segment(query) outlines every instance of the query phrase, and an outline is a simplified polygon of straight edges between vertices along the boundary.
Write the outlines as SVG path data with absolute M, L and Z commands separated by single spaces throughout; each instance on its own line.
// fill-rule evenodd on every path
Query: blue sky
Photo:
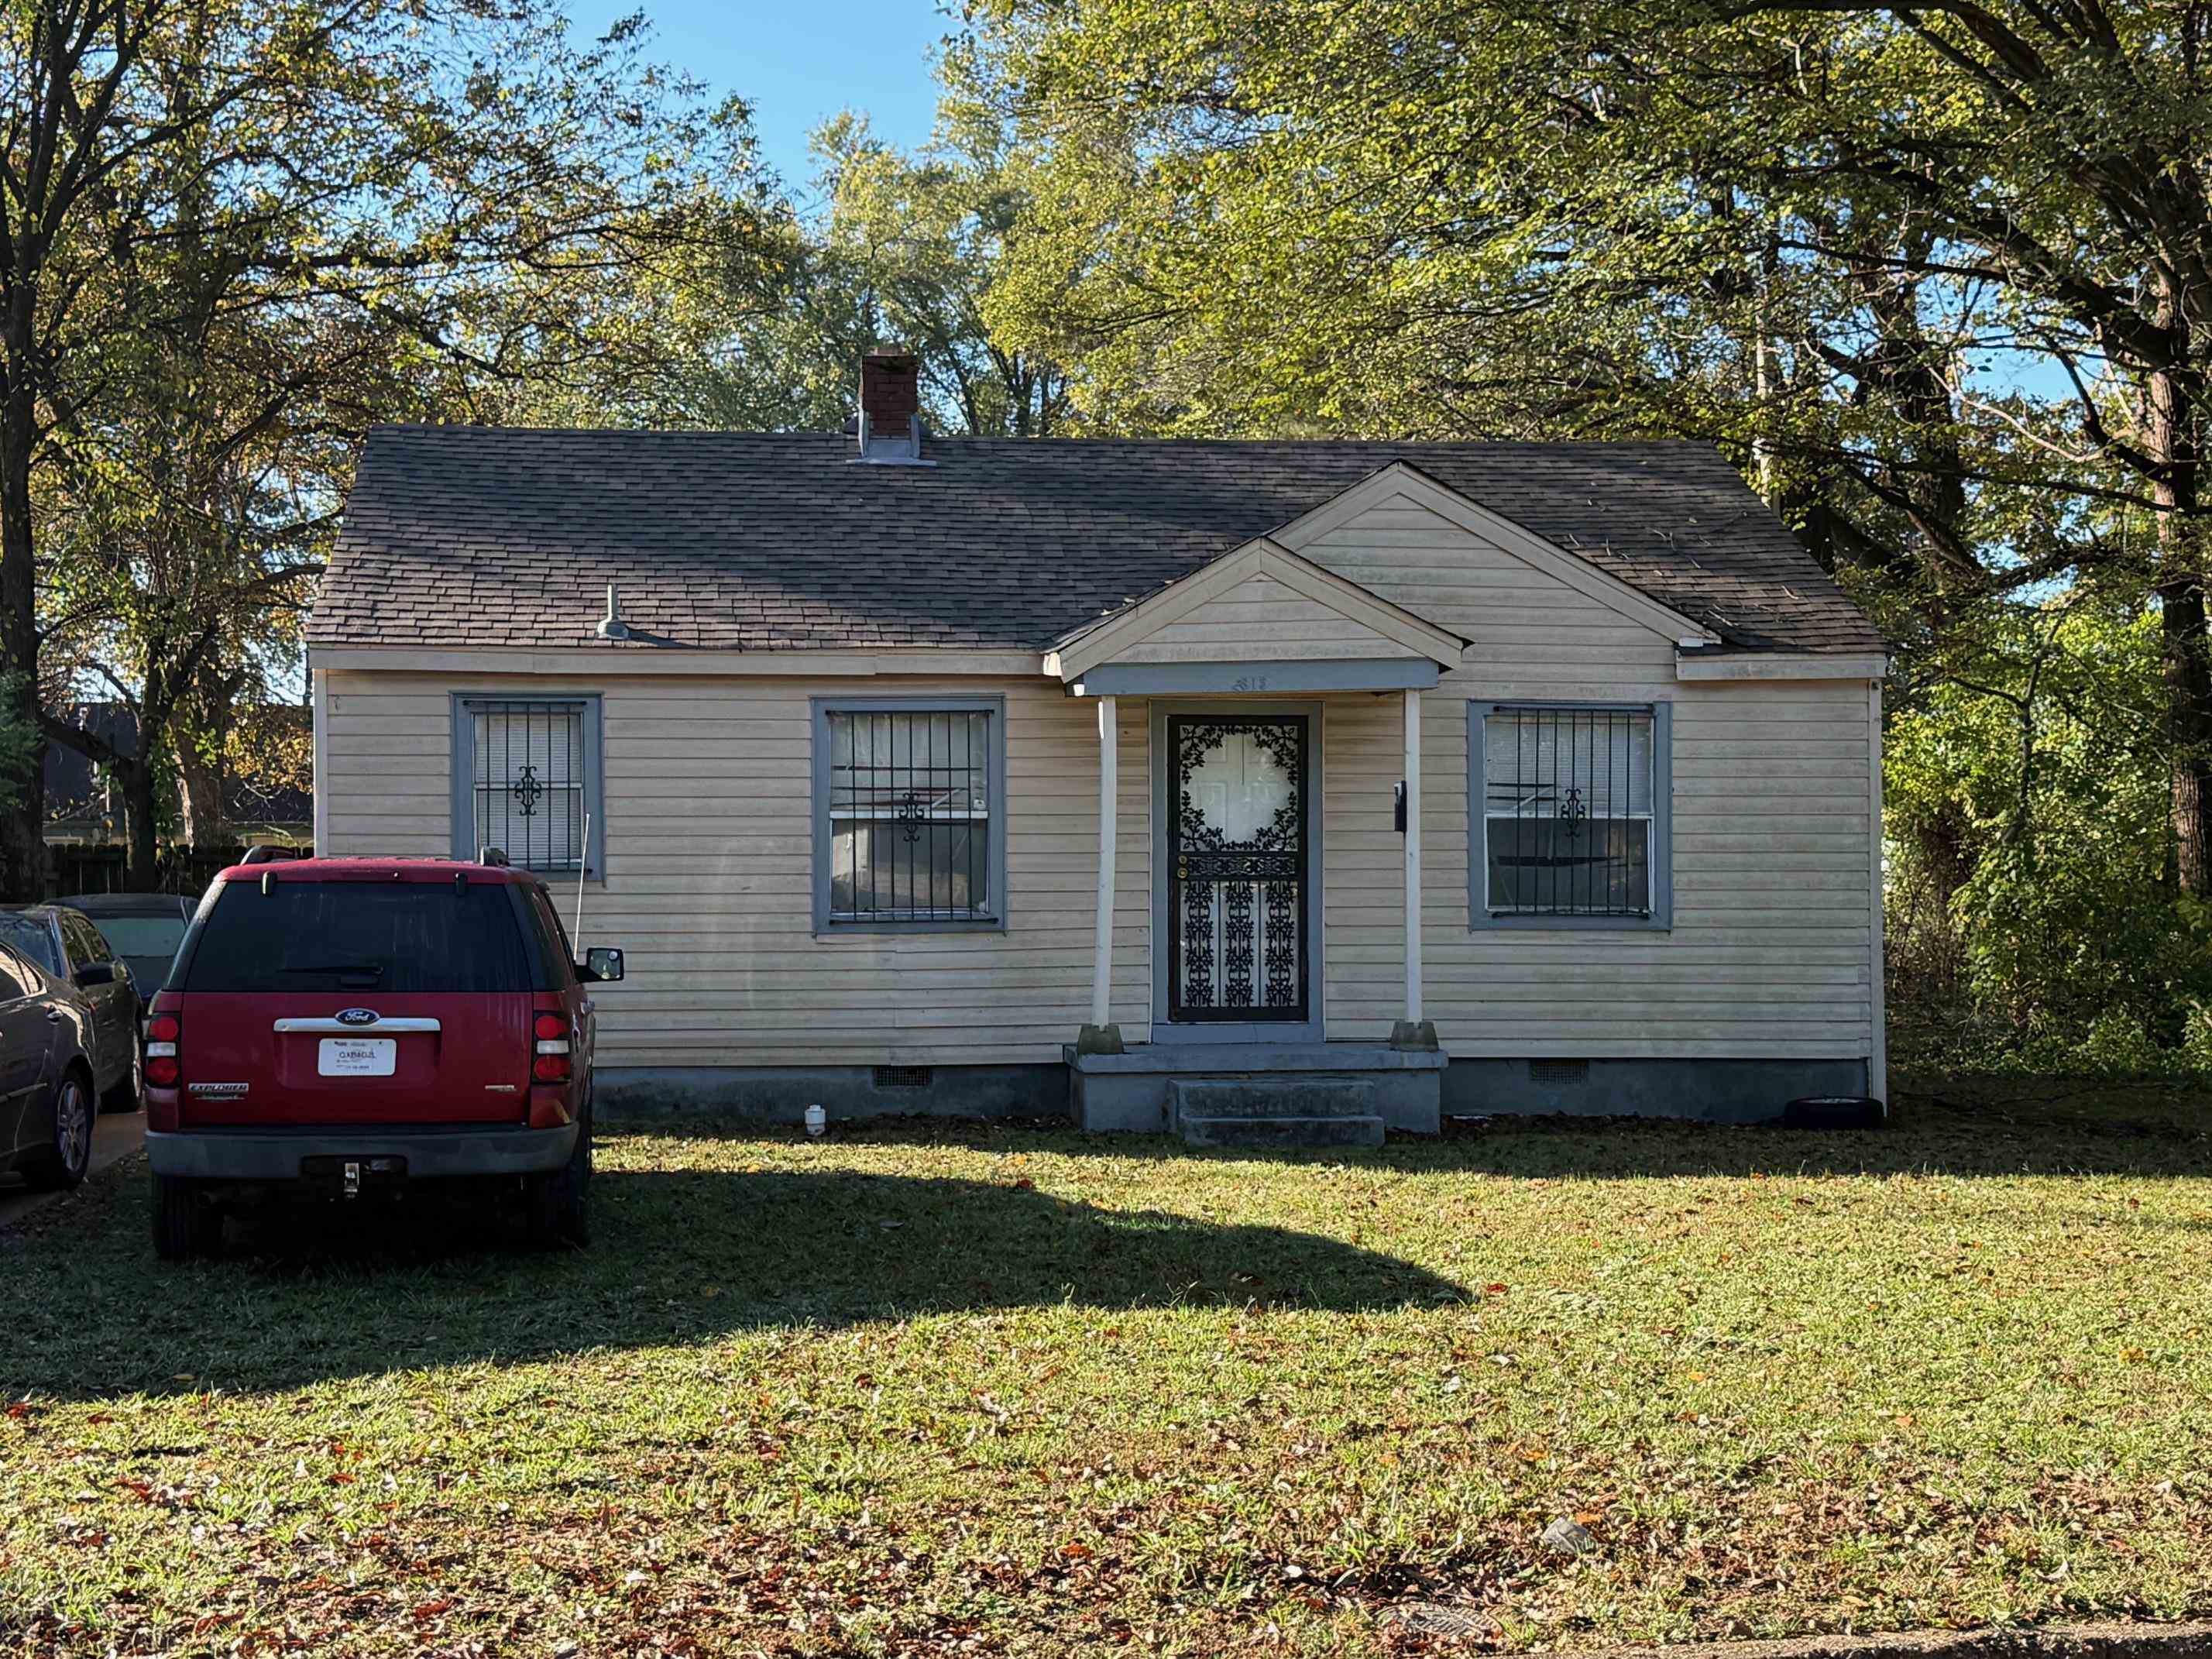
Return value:
M 654 26 L 649 52 L 655 59 L 690 70 L 720 93 L 736 93 L 751 102 L 763 158 L 796 187 L 808 176 L 806 133 L 822 119 L 848 107 L 867 112 L 880 137 L 909 149 L 928 137 L 935 106 L 934 48 L 958 21 L 939 10 L 936 0 L 568 0 L 576 28 L 596 36 L 614 21 L 641 9 Z

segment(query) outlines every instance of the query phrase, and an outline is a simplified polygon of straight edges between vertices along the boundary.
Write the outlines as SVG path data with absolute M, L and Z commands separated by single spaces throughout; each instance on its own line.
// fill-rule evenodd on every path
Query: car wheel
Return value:
M 589 1187 L 592 1164 L 591 1120 L 587 1113 L 582 1121 L 570 1157 L 559 1169 L 530 1177 L 526 1189 L 527 1229 L 532 1244 L 547 1249 L 564 1245 L 580 1246 L 589 1242 Z
M 204 1196 L 198 1183 L 183 1177 L 153 1176 L 151 1215 L 154 1247 L 158 1258 L 167 1261 L 183 1261 L 216 1254 L 221 1240 L 222 1214 Z
M 101 1109 L 107 1112 L 129 1113 L 140 1110 L 143 1097 L 143 1060 L 142 1047 L 134 1040 L 130 1066 L 125 1076 L 113 1085 L 102 1098 Z
M 24 1171 L 30 1184 L 45 1191 L 75 1188 L 82 1182 L 89 1166 L 94 1117 L 90 1080 L 83 1071 L 74 1066 L 64 1074 L 54 1097 L 52 1141 Z

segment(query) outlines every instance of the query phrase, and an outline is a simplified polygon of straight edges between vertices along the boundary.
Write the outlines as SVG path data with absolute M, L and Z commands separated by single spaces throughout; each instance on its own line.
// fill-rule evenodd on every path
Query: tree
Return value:
M 813 135 L 818 215 L 791 226 L 775 302 L 759 305 L 760 287 L 742 272 L 736 304 L 721 296 L 715 274 L 665 309 L 679 316 L 716 315 L 726 324 L 696 345 L 666 403 L 675 422 L 738 429 L 835 430 L 854 412 L 860 358 L 877 347 L 904 344 L 920 354 L 929 421 L 940 430 L 977 435 L 1042 436 L 1054 431 L 1066 412 L 1066 379 L 1047 356 L 1008 346 L 987 325 L 983 309 L 1007 258 L 1007 238 L 1026 198 L 1025 169 L 997 146 L 995 130 L 971 124 L 916 155 L 906 155 L 874 137 L 863 118 L 848 113 L 823 124 Z
M 635 20 L 580 51 L 552 5 L 526 0 L 490 9 L 465 0 L 323 0 L 272 8 L 238 0 L 32 0 L 0 23 L 13 103 L 0 148 L 0 662 L 28 674 L 40 667 L 39 578 L 60 656 L 128 690 L 141 720 L 139 757 L 104 753 L 98 738 L 49 718 L 43 730 L 112 765 L 132 799 L 132 878 L 151 879 L 150 762 L 214 662 L 250 659 L 268 606 L 299 604 L 368 424 L 495 405 L 514 386 L 612 385 L 650 376 L 665 351 L 652 337 L 600 324 L 632 273 L 709 239 L 746 240 L 750 142 L 741 105 L 712 106 L 641 59 Z M 34 769 L 0 840 L 0 878 L 18 895 L 35 889 L 40 813 Z
M 2191 895 L 2211 893 L 2212 666 L 2207 657 L 2201 446 L 2212 339 L 2212 248 L 2201 137 L 2212 125 L 2204 9 L 2188 0 L 1943 0 L 1895 6 L 1839 0 L 978 0 L 978 31 L 950 61 L 959 99 L 1010 127 L 1033 164 L 1031 206 L 988 313 L 1006 337 L 1074 366 L 1083 418 L 1111 428 L 1483 436 L 1671 434 L 1720 442 L 1932 672 L 2053 581 L 2136 591 L 2155 617 L 2161 655 L 2170 878 Z

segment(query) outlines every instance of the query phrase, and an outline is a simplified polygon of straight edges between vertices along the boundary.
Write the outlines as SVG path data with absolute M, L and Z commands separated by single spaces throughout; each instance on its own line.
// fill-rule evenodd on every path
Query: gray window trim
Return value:
M 1672 702 L 1567 702 L 1501 698 L 1468 704 L 1468 819 L 1469 930 L 1539 931 L 1668 932 L 1672 925 Z M 1650 714 L 1653 722 L 1652 793 L 1653 817 L 1651 860 L 1652 910 L 1646 917 L 1583 916 L 1566 917 L 1512 914 L 1494 915 L 1486 908 L 1486 815 L 1482 808 L 1486 769 L 1486 722 L 1492 712 L 1501 708 Z
M 477 690 L 450 693 L 451 767 L 451 847 L 455 859 L 475 860 L 480 850 L 473 837 L 473 720 L 469 718 L 472 706 L 480 703 L 538 703 L 581 707 L 586 811 L 589 817 L 583 875 L 587 881 L 605 881 L 605 798 L 602 733 L 602 700 L 599 692 L 532 690 L 526 691 Z M 545 872 L 574 877 L 576 872 L 562 867 Z
M 1002 696 L 836 696 L 811 698 L 811 854 L 812 932 L 817 938 L 861 933 L 1007 933 L 1009 902 L 1006 883 L 1006 752 L 1005 701 Z M 830 849 L 830 748 L 827 720 L 831 713 L 985 713 L 990 715 L 990 817 L 989 876 L 994 916 L 975 920 L 857 921 L 833 920 L 830 914 L 830 888 L 832 866 Z

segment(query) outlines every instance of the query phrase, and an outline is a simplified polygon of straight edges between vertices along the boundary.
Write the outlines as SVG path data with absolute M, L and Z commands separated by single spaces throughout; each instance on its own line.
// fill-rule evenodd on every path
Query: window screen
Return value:
M 485 846 L 500 848 L 515 866 L 544 871 L 575 871 L 583 861 L 586 817 L 594 808 L 588 798 L 585 706 L 579 701 L 471 701 L 465 710 L 471 727 L 471 796 L 474 809 L 474 834 L 469 853 Z
M 981 710 L 845 709 L 827 712 L 828 773 L 828 877 L 827 915 L 832 922 L 958 922 L 996 920 L 993 884 L 994 715 Z
M 1484 731 L 1486 902 L 1492 915 L 1641 917 L 1651 915 L 1654 815 L 1654 718 L 1648 709 L 1498 708 L 1488 713 Z

